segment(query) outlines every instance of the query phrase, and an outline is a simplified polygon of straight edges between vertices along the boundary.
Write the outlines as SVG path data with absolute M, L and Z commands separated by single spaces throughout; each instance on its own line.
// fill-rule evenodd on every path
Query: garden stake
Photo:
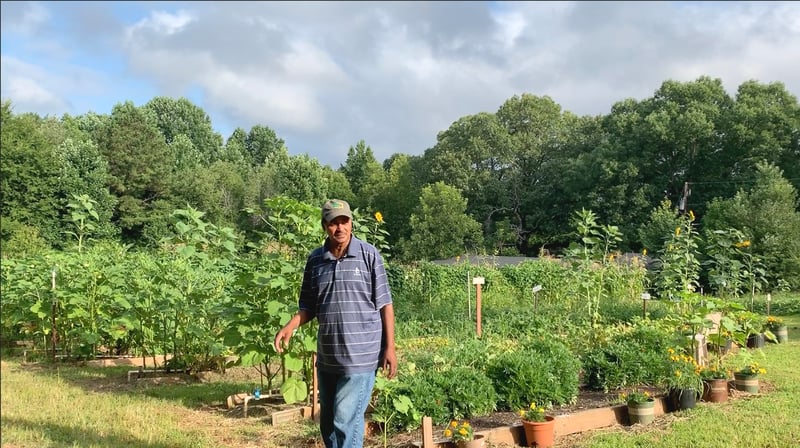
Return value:
M 480 338 L 481 336 L 481 322 L 482 318 L 481 309 L 481 286 L 485 281 L 483 277 L 473 277 L 473 282 L 476 286 L 476 317 L 477 325 L 476 329 L 477 337 Z
M 52 331 L 51 335 L 52 355 L 52 361 L 55 362 L 56 360 L 56 352 L 58 339 L 57 334 L 56 314 L 57 312 L 57 297 L 55 292 L 56 286 L 56 270 L 55 265 L 51 272 L 51 288 L 53 296 L 52 301 L 51 311 Z

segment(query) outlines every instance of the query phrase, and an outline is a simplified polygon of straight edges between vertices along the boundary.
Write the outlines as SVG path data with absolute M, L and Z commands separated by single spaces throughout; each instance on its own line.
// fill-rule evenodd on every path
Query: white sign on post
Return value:
M 644 300 L 650 300 L 651 297 L 650 294 L 645 292 L 641 294 L 641 299 Z
M 481 285 L 485 283 L 485 279 L 482 277 L 476 277 L 474 278 L 473 279 L 473 285 Z
M 533 293 L 536 293 L 542 290 L 542 286 L 541 285 L 537 285 L 532 288 Z

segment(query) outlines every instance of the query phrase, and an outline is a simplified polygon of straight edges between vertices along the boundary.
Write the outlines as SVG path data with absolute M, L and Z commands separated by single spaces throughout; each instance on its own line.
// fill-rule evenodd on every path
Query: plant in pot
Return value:
M 727 371 L 721 367 L 719 359 L 717 359 L 709 365 L 701 368 L 700 373 L 703 383 L 703 393 L 702 397 L 704 401 L 713 402 L 723 402 L 727 401 L 728 395 L 728 383 L 729 375 Z
M 782 343 L 788 342 L 788 329 L 782 318 L 775 316 L 767 316 L 765 336 L 773 342 Z
M 759 348 L 763 347 L 765 341 L 764 330 L 766 323 L 766 317 L 757 313 L 746 311 L 741 311 L 736 314 L 736 320 L 746 338 L 746 344 L 748 348 Z
M 739 390 L 751 393 L 758 393 L 759 389 L 759 375 L 766 374 L 766 369 L 761 366 L 758 362 L 754 361 L 734 372 L 734 380 L 737 391 Z
M 545 406 L 539 406 L 535 403 L 531 403 L 527 409 L 520 409 L 518 413 L 522 421 L 528 447 L 551 447 L 554 443 L 554 428 L 555 418 L 547 414 Z
M 688 409 L 693 408 L 696 404 L 697 397 L 703 390 L 703 382 L 700 375 L 701 369 L 697 364 L 693 356 L 690 356 L 670 348 L 667 350 L 669 357 L 665 365 L 663 381 L 670 403 L 675 410 Z
M 649 424 L 654 420 L 655 414 L 655 401 L 651 394 L 647 391 L 641 391 L 635 388 L 634 390 L 620 394 L 620 399 L 627 405 L 629 418 L 631 424 Z
M 466 421 L 458 422 L 457 420 L 453 420 L 443 432 L 444 437 L 449 438 L 454 443 L 457 448 L 483 448 L 484 444 L 483 435 L 476 435 L 472 426 Z

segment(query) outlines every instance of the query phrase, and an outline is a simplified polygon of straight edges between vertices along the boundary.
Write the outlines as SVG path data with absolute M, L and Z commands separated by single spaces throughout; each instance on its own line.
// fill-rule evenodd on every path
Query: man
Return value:
M 352 214 L 348 203 L 341 200 L 329 200 L 322 206 L 322 226 L 328 235 L 323 246 L 312 251 L 307 260 L 299 300 L 299 310 L 275 337 L 274 344 L 277 351 L 281 352 L 297 328 L 316 317 L 319 323 L 317 349 L 318 384 L 320 405 L 320 429 L 326 448 L 358 448 L 363 446 L 364 430 L 364 414 L 369 403 L 378 367 L 382 368 L 387 378 L 394 378 L 397 368 L 394 335 L 394 315 L 391 295 L 381 255 L 375 247 L 352 236 Z

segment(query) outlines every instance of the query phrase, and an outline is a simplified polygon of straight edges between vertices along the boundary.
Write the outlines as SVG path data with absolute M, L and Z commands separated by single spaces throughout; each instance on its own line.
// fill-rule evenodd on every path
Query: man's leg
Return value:
M 329 448 L 361 448 L 363 444 L 365 423 L 364 415 L 370 400 L 375 379 L 376 372 L 346 375 L 338 376 L 333 411 L 333 428 L 336 444 Z
M 320 409 L 320 432 L 326 448 L 342 448 L 337 443 L 337 439 L 334 429 L 334 406 L 338 379 L 341 376 L 318 371 L 318 385 Z

